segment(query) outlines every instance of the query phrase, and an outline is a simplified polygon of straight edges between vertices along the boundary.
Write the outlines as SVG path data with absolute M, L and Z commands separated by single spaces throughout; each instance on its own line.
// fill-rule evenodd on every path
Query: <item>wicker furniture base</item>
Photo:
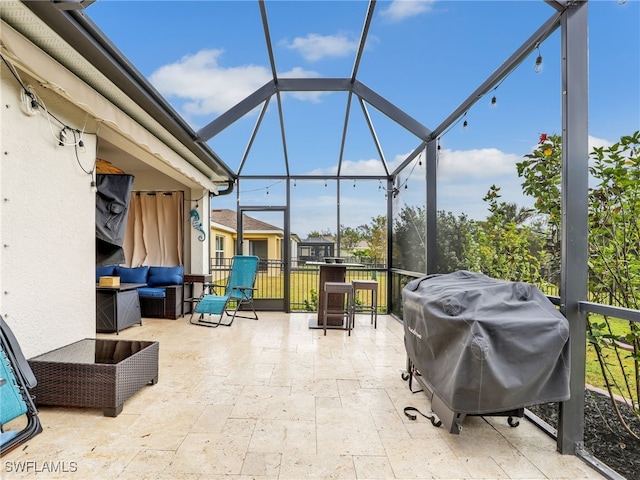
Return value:
M 105 416 L 114 417 L 121 413 L 124 402 L 144 386 L 158 382 L 158 362 L 159 342 L 94 339 L 85 339 L 30 359 L 29 363 L 37 380 L 37 386 L 31 390 L 38 405 L 47 405 L 102 408 Z
M 166 298 L 140 297 L 140 307 L 142 317 L 153 318 L 158 318 L 177 319 L 183 315 L 183 285 L 170 285 L 165 287 Z

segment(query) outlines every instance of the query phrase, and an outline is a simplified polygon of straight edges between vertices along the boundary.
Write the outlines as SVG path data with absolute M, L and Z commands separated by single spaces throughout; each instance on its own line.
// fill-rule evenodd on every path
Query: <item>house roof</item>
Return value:
M 89 85 L 97 92 L 146 128 L 168 146 L 176 151 L 188 163 L 211 181 L 231 185 L 235 175 L 223 161 L 205 143 L 198 140 L 196 133 L 119 50 L 80 9 L 68 10 L 57 8 L 54 2 L 38 2 L 11 3 L 11 8 L 3 6 L 3 19 L 18 32 L 35 43 L 42 50 Z M 34 20 L 32 15 L 25 15 L 28 10 L 49 28 L 44 28 Z
M 237 231 L 237 212 L 229 209 L 211 209 L 211 221 L 233 230 Z M 282 233 L 282 228 L 272 225 L 244 214 L 243 215 L 244 231 L 263 231 L 278 232 Z

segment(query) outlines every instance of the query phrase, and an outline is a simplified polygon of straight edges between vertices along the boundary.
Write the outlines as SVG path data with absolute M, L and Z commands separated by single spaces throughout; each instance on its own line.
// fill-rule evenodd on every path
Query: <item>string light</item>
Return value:
M 497 101 L 497 99 L 495 95 L 494 95 L 491 100 L 491 108 L 495 108 Z
M 66 127 L 63 127 L 59 134 L 59 141 L 58 145 L 60 146 L 64 146 L 67 140 Z
M 537 44 L 536 47 L 538 54 L 535 61 L 534 70 L 535 73 L 539 73 L 542 71 L 543 67 L 542 65 L 543 61 L 542 56 L 539 49 L 539 44 Z

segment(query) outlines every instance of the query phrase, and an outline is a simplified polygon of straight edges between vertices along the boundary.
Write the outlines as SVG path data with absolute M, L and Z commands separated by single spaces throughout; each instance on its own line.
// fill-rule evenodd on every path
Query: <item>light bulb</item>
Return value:
M 67 139 L 66 129 L 64 128 L 60 131 L 59 138 L 59 146 L 64 146 Z
M 97 190 L 96 182 L 92 180 L 90 184 L 90 188 L 92 193 L 97 193 L 98 189 Z
M 491 100 L 491 107 L 494 108 L 495 108 L 495 107 L 497 103 L 497 99 L 495 95 L 494 95 Z
M 541 72 L 543 68 L 542 64 L 543 60 L 542 61 L 542 56 L 539 54 L 536 59 L 535 63 L 534 70 L 535 73 L 539 73 Z

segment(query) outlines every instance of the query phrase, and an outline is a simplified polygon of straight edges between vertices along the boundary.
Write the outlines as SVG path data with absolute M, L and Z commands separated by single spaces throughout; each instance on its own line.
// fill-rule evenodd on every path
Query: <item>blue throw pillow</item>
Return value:
M 146 284 L 149 267 L 147 266 L 135 267 L 131 268 L 127 267 L 117 266 L 115 270 L 115 275 L 120 276 L 120 283 L 131 283 Z
M 96 269 L 96 283 L 100 282 L 99 281 L 99 278 L 103 276 L 113 276 L 116 268 L 114 265 L 109 265 L 107 266 L 97 266 Z
M 148 280 L 147 284 L 151 287 L 171 285 L 179 285 L 183 283 L 183 276 L 184 270 L 183 266 L 165 267 L 151 266 L 149 270 Z

